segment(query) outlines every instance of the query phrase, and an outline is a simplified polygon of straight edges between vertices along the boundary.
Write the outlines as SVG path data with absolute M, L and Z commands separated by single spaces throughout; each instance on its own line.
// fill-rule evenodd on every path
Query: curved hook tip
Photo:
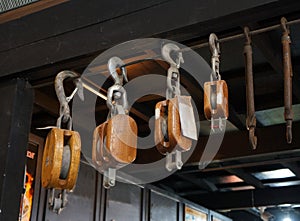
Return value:
M 169 63 L 170 64 L 179 68 L 181 63 L 184 63 L 184 61 L 182 53 L 180 50 L 182 50 L 176 44 L 170 43 L 164 44 L 161 50 L 162 55 L 163 59 Z M 171 52 L 173 51 L 177 53 L 176 63 L 171 57 Z
M 287 19 L 284 17 L 282 17 L 280 21 L 281 25 L 282 28 L 284 32 L 289 32 L 289 30 L 287 24 Z
M 257 148 L 257 137 L 255 136 L 251 138 L 250 139 L 251 148 L 254 150 Z
M 249 142 L 252 149 L 255 150 L 257 147 L 257 136 L 255 136 L 255 127 L 250 127 L 249 132 Z
M 83 101 L 83 86 L 80 77 L 80 75 L 75 72 L 67 70 L 65 70 L 60 72 L 56 75 L 55 82 L 55 90 L 59 101 L 61 105 L 66 105 L 73 97 L 78 90 L 79 92 L 79 96 Z M 66 96 L 64 90 L 63 81 L 67 78 L 71 77 L 69 78 L 75 78 L 75 80 L 73 80 L 73 82 L 76 86 L 75 90 L 72 92 L 71 96 L 67 97 Z
M 220 53 L 220 45 L 219 40 L 216 34 L 215 33 L 211 33 L 209 37 L 209 43 L 211 52 L 214 56 L 218 56 Z
M 125 66 L 124 66 L 125 64 L 122 59 L 119 59 L 121 58 L 114 56 L 116 57 L 111 57 L 108 62 L 108 67 L 110 74 L 113 78 L 115 82 L 115 84 L 123 84 L 123 78 L 127 83 L 128 79 L 127 76 L 127 72 Z M 120 68 L 122 72 L 122 73 L 120 76 L 117 72 L 117 69 Z
M 81 78 L 78 78 L 74 80 L 74 82 L 76 86 L 77 90 L 78 88 L 77 92 L 78 96 L 82 102 L 83 100 L 84 102 L 84 99 L 83 84 Z
M 124 79 L 125 82 L 128 82 L 127 72 L 126 67 L 122 67 L 121 69 L 122 73 L 122 75 Z
M 292 142 L 292 121 L 287 121 L 286 128 L 286 140 L 288 144 L 291 144 Z
M 251 41 L 250 30 L 248 26 L 245 26 L 244 29 L 244 34 L 246 38 L 247 43 L 251 43 Z

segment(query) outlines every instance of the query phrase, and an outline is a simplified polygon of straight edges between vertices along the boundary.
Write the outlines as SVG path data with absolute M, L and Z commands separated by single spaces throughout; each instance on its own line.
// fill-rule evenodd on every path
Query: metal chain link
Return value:
M 211 58 L 212 70 L 211 77 L 211 81 L 217 80 L 221 80 L 221 76 L 219 72 L 220 58 L 219 60 L 220 54 L 220 47 L 218 38 L 213 32 L 209 37 L 209 43 L 212 56 Z
M 128 82 L 127 77 L 127 72 L 125 67 L 124 66 L 124 62 L 118 57 L 113 57 L 109 59 L 108 64 L 108 68 L 111 75 L 115 83 L 108 89 L 107 96 L 107 100 L 106 104 L 109 109 L 108 119 L 116 115 L 121 114 L 128 114 L 128 106 L 127 93 L 123 86 L 123 79 Z M 122 74 L 120 75 L 116 72 L 117 68 L 121 68 Z
M 174 96 L 178 96 L 181 94 L 180 87 L 180 75 L 179 70 L 180 66 L 184 61 L 182 55 L 182 53 L 177 45 L 170 43 L 166 44 L 162 47 L 162 57 L 170 64 L 170 68 L 168 70 L 167 79 L 167 83 L 166 98 L 169 99 L 176 97 Z M 171 53 L 172 51 L 176 52 L 177 56 L 176 59 L 176 63 L 171 57 Z

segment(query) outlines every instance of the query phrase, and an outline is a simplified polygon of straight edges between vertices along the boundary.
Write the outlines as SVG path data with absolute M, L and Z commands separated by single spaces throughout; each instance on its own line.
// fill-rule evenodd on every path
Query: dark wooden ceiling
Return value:
M 158 37 L 170 39 L 193 47 L 209 64 L 210 56 L 208 47 L 196 47 L 208 39 L 210 33 L 215 32 L 220 38 L 241 33 L 245 24 L 252 29 L 262 28 L 279 23 L 283 15 L 289 20 L 300 19 L 300 2 L 296 0 L 226 1 L 219 0 L 213 1 L 190 0 L 186 1 L 174 0 L 170 1 L 156 0 L 148 1 L 132 0 L 124 2 L 78 0 L 68 2 L 4 23 L 0 24 L 0 79 L 15 77 L 27 77 L 35 90 L 35 103 L 32 121 L 32 132 L 45 137 L 47 132 L 35 129 L 55 124 L 59 108 L 53 86 L 53 78 L 60 70 L 69 69 L 82 73 L 88 64 L 105 49 L 125 41 L 145 37 Z M 300 130 L 300 63 L 300 24 L 291 25 L 292 53 L 294 74 L 293 79 L 293 100 L 295 115 L 293 144 L 288 145 L 285 141 L 285 128 L 283 116 L 283 75 L 282 70 L 281 33 L 280 29 L 253 36 L 255 103 L 258 122 L 257 136 L 259 140 L 257 150 L 253 151 L 249 148 L 245 120 L 246 108 L 243 45 L 244 39 L 237 39 L 221 44 L 221 76 L 227 82 L 229 89 L 230 114 L 227 131 L 220 149 L 212 163 L 201 171 L 198 164 L 208 139 L 209 125 L 204 119 L 203 110 L 203 91 L 183 69 L 181 83 L 191 93 L 198 109 L 201 128 L 199 140 L 193 153 L 182 170 L 165 179 L 154 184 L 209 208 L 227 212 L 226 215 L 245 220 L 259 220 L 259 208 L 264 207 L 277 221 L 287 211 L 299 219 L 300 167 L 300 139 L 298 135 Z M 145 96 L 134 103 L 130 113 L 138 123 L 140 137 L 150 133 L 148 121 L 154 114 L 154 104 L 164 98 L 157 96 Z M 146 61 L 128 67 L 129 81 L 138 76 L 155 73 L 165 76 L 168 65 L 160 61 Z M 154 161 L 161 158 L 154 147 L 138 154 L 137 163 Z M 105 120 L 108 111 L 104 100 L 98 99 L 95 111 L 95 120 L 99 124 Z M 259 174 L 276 170 L 293 172 L 292 176 L 280 178 L 269 177 L 261 178 Z M 112 79 L 107 79 L 102 92 L 112 83 Z M 67 82 L 67 92 L 72 92 L 72 84 Z M 150 54 L 155 52 L 145 51 L 145 59 Z M 159 92 L 165 90 L 164 86 L 156 88 Z M 99 71 L 102 67 L 95 67 L 95 72 Z M 290 204 L 284 208 L 281 204 Z

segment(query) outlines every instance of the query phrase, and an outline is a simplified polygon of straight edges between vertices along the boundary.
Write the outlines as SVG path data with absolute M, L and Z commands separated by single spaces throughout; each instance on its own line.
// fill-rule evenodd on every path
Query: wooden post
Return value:
M 33 91 L 25 79 L 14 79 L 6 81 L 0 83 L 0 124 L 1 122 L 0 131 L 0 220 L 18 220 L 20 208 L 21 196 L 23 190 L 24 174 L 26 159 L 26 154 L 31 118 L 33 103 Z

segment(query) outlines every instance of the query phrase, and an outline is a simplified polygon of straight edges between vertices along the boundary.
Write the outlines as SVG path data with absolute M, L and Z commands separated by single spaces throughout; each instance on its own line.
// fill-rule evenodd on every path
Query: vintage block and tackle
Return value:
M 188 151 L 192 145 L 192 139 L 197 140 L 197 133 L 194 114 L 191 102 L 191 96 L 182 96 L 180 89 L 180 76 L 179 69 L 180 65 L 183 61 L 182 53 L 177 45 L 170 43 L 163 45 L 162 52 L 163 58 L 170 64 L 170 68 L 168 70 L 167 81 L 166 100 L 157 103 L 155 109 L 155 143 L 157 148 L 160 153 L 166 155 L 166 168 L 170 171 L 175 168 L 180 169 L 182 166 L 181 152 Z M 175 52 L 177 55 L 177 59 L 175 63 L 171 57 L 171 52 Z M 175 154 L 175 161 L 172 159 Z
M 72 119 L 70 113 L 69 102 L 77 91 L 81 99 L 83 99 L 83 97 L 81 81 L 76 73 L 69 71 L 62 71 L 55 77 L 55 89 L 60 105 L 60 115 L 57 121 L 57 127 L 51 129 L 47 136 L 43 154 L 41 179 L 43 188 L 50 189 L 49 203 L 52 210 L 58 213 L 66 206 L 67 200 L 67 191 L 72 191 L 75 186 L 79 169 L 80 160 L 81 144 L 80 136 L 78 132 L 72 130 Z M 66 97 L 63 86 L 63 80 L 70 77 L 76 79 L 76 88 L 73 92 L 70 97 Z M 55 190 L 61 190 L 61 193 L 57 196 L 55 196 Z M 67 129 L 62 129 L 62 124 L 66 124 Z
M 115 82 L 115 84 L 108 89 L 107 98 L 107 106 L 110 111 L 106 121 L 94 129 L 92 156 L 93 163 L 98 171 L 104 172 L 103 186 L 107 188 L 115 185 L 116 174 L 116 170 L 125 166 L 131 163 L 136 159 L 137 147 L 137 125 L 133 118 L 128 115 L 128 106 L 127 95 L 123 85 L 123 77 L 127 82 L 126 71 L 125 67 L 120 68 L 125 64 L 119 57 L 112 57 L 108 62 L 108 68 Z M 122 75 L 117 74 L 117 67 L 122 69 Z
M 219 72 L 219 66 L 220 62 L 219 58 L 220 54 L 220 48 L 218 39 L 216 35 L 212 33 L 209 38 L 209 42 L 210 48 L 212 55 L 211 61 L 212 65 L 212 71 L 209 82 L 205 82 L 204 87 L 204 111 L 206 119 L 211 120 L 211 130 L 212 132 L 225 130 L 226 120 L 229 114 L 228 109 L 228 90 L 226 82 L 223 80 L 221 80 L 221 76 Z

